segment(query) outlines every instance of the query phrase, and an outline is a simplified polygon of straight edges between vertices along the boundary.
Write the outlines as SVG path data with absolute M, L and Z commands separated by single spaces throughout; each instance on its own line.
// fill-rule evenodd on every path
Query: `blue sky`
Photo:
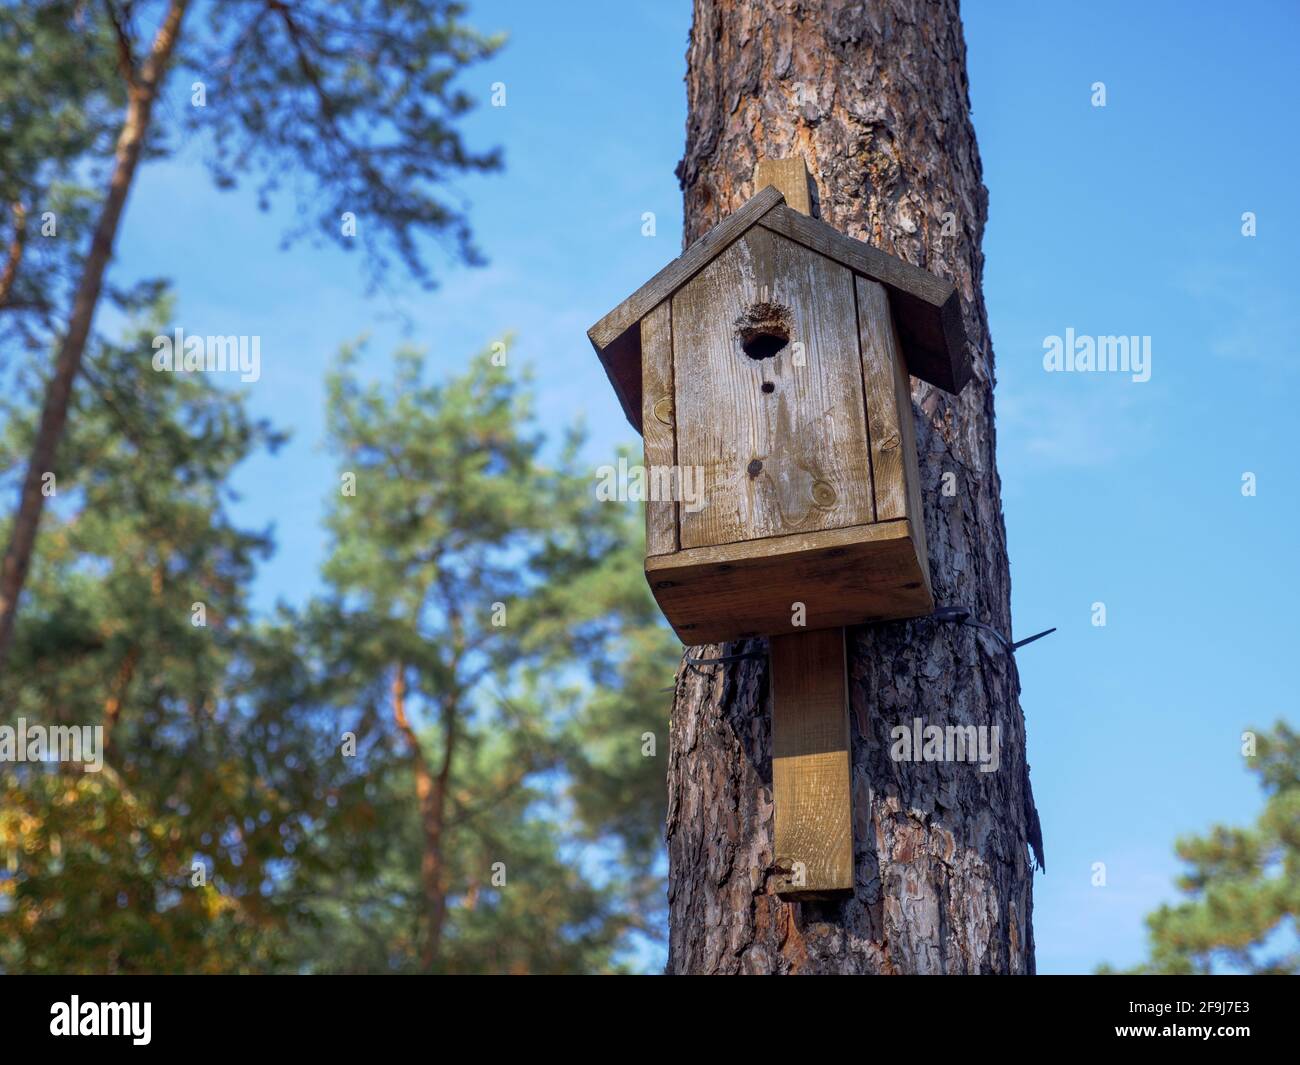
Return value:
M 1261 797 L 1239 754 L 1241 729 L 1300 717 L 1288 667 L 1294 662 L 1297 510 L 1293 460 L 1299 324 L 1292 253 L 1297 243 L 1294 48 L 1300 17 L 1290 3 L 1054 5 L 969 3 L 965 17 L 974 118 L 990 193 L 985 290 L 997 360 L 998 454 L 1010 548 L 1016 636 L 1057 625 L 1058 633 L 1019 653 L 1034 788 L 1042 818 L 1048 869 L 1034 885 L 1039 971 L 1086 971 L 1103 961 L 1130 965 L 1144 954 L 1143 914 L 1174 896 L 1174 837 L 1255 816 Z M 358 256 L 305 245 L 279 250 L 289 204 L 260 214 L 250 191 L 216 192 L 192 149 L 144 168 L 132 197 L 112 277 L 170 276 L 179 294 L 177 321 L 191 334 L 260 334 L 263 378 L 248 388 L 253 408 L 294 433 L 289 446 L 240 470 L 238 516 L 249 525 L 274 524 L 279 548 L 258 579 L 258 604 L 300 600 L 316 588 L 325 545 L 320 519 L 335 469 L 322 449 L 325 370 L 342 341 L 371 334 L 366 365 L 378 373 L 403 339 L 427 348 L 440 371 L 459 372 L 471 355 L 509 332 L 517 338 L 511 362 L 535 367 L 543 422 L 557 431 L 581 413 L 590 429 L 593 466 L 632 437 L 584 335 L 588 325 L 680 251 L 681 201 L 673 171 L 684 141 L 684 57 L 690 7 L 680 3 L 472 3 L 471 21 L 512 35 L 502 55 L 463 80 L 486 104 L 492 82 L 505 82 L 506 107 L 479 109 L 466 126 L 473 145 L 505 147 L 506 171 L 458 184 L 490 266 L 472 271 L 439 261 L 441 289 L 368 296 Z M 1066 332 L 1151 336 L 1152 379 L 1043 372 L 1043 339 Z M 188 106 L 188 86 L 171 84 L 166 109 Z M 1256 212 L 1258 236 L 1241 236 L 1242 212 Z M 1107 886 L 1091 886 L 1093 862 L 1107 863 Z M 1241 495 L 1242 473 L 1257 475 L 1258 495 Z M 1095 81 L 1106 83 L 1107 106 L 1090 105 Z M 655 212 L 657 236 L 641 235 L 643 212 Z M 1091 624 L 1093 603 L 1106 604 L 1106 627 Z M 391 317 L 394 306 L 411 317 L 409 335 Z

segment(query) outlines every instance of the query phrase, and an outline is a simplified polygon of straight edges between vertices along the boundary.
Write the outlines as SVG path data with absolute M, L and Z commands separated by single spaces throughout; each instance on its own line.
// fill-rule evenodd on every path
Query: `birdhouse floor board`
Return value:
M 742 637 L 793 631 L 798 603 L 808 630 L 929 614 L 934 607 L 927 566 L 918 552 L 916 533 L 907 519 L 767 538 L 646 557 L 646 577 L 657 602 L 684 645 L 703 645 Z

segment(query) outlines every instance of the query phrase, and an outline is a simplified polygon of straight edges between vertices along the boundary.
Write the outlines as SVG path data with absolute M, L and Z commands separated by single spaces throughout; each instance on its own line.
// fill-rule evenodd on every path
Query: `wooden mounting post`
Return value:
M 775 810 L 774 858 L 780 871 L 776 894 L 791 900 L 830 898 L 853 892 L 854 862 L 850 744 L 845 629 L 836 628 L 771 637 L 773 787 Z
M 778 159 L 760 160 L 755 169 L 755 192 L 769 185 L 775 186 L 782 194 L 788 207 L 805 215 L 812 216 L 814 186 L 805 162 L 801 156 Z
M 779 874 L 777 894 L 788 900 L 831 898 L 852 893 L 854 871 L 851 764 L 845 637 L 844 628 L 833 628 L 771 637 L 773 788 L 775 811 L 774 855 Z M 772 184 L 782 193 L 789 208 L 812 215 L 813 182 L 802 157 L 759 161 L 755 175 L 756 190 Z

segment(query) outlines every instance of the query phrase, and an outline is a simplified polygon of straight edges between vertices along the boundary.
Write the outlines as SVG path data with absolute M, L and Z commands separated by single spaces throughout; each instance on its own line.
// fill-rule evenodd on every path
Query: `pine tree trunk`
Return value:
M 45 477 L 54 472 L 56 453 L 65 428 L 74 382 L 79 372 L 127 197 L 148 135 L 153 109 L 177 40 L 188 0 L 172 0 L 141 71 L 135 75 L 124 61 L 124 74 L 128 80 L 128 106 L 116 145 L 114 165 L 47 390 L 7 550 L 0 565 L 0 671 L 4 668 L 12 641 L 19 598 L 24 587 L 45 501 Z
M 975 629 L 923 619 L 849 630 L 856 894 L 841 902 L 786 904 L 774 895 L 769 670 L 763 657 L 682 673 L 672 718 L 668 826 L 671 973 L 1033 973 L 1031 846 L 1041 862 L 1041 844 L 1025 756 L 1025 732 L 1015 662 L 993 638 Z M 691 243 L 752 194 L 757 159 L 802 155 L 817 180 L 821 217 L 841 231 L 952 280 L 961 293 L 976 376 L 958 398 L 912 380 L 931 575 L 937 604 L 970 606 L 979 620 L 1010 635 L 1010 578 L 995 456 L 992 353 L 980 287 L 987 198 L 969 112 L 964 43 L 956 0 L 827 0 L 819 6 L 791 0 L 696 0 L 688 54 L 688 144 L 678 172 L 684 190 L 686 243 Z M 971 763 L 894 761 L 890 728 L 924 724 L 999 726 L 1000 767 L 987 774 Z M 709 657 L 764 646 L 756 641 L 694 650 Z
M 410 723 L 405 708 L 407 689 L 405 664 L 398 662 L 395 667 L 391 688 L 394 720 L 405 741 L 411 756 L 422 835 L 421 869 L 420 878 L 423 907 L 419 953 L 421 966 L 427 971 L 433 971 L 438 963 L 446 908 L 442 845 L 447 788 L 454 745 L 453 719 L 445 714 L 444 751 L 442 769 L 435 777 L 416 732 Z
M 0 271 L 0 310 L 9 303 L 19 267 L 21 263 L 26 241 L 26 205 L 16 199 L 10 205 L 10 214 L 13 233 L 5 258 L 4 266 Z

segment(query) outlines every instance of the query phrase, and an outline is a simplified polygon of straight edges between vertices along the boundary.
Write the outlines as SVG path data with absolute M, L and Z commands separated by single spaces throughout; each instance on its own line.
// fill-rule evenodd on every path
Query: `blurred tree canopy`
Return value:
M 304 971 L 600 971 L 626 967 L 634 934 L 653 934 L 663 899 L 652 889 L 662 805 L 667 680 L 678 652 L 644 589 L 636 514 L 595 500 L 591 480 L 576 473 L 577 432 L 559 444 L 547 465 L 527 389 L 484 354 L 462 374 L 432 384 L 419 354 L 399 352 L 387 386 L 359 381 L 354 350 L 346 350 L 329 382 L 329 442 L 340 468 L 327 519 L 333 542 L 320 595 L 259 618 L 247 606 L 256 562 L 273 548 L 266 534 L 236 528 L 228 516 L 229 472 L 252 452 L 281 442 L 274 430 L 247 417 L 241 397 L 196 374 L 155 373 L 140 354 L 170 315 L 166 296 L 149 305 L 124 341 L 96 351 L 68 441 L 73 476 L 62 482 L 38 543 L 29 607 L 20 620 L 0 720 L 103 724 L 107 755 L 102 773 L 56 764 L 9 763 L 0 770 L 0 970 L 41 972 Z M 21 452 L 33 430 L 36 380 L 5 409 L 4 461 Z
M 264 612 L 249 607 L 258 564 L 275 550 L 269 531 L 241 528 L 232 515 L 231 473 L 248 457 L 277 448 L 284 436 L 248 413 L 242 395 L 202 374 L 153 372 L 152 341 L 175 326 L 171 293 L 160 279 L 108 280 L 113 243 L 138 163 L 190 148 L 205 158 L 219 188 L 250 185 L 263 206 L 286 193 L 299 210 L 287 240 L 309 237 L 360 250 L 373 284 L 394 267 L 428 285 L 427 242 L 443 245 L 452 262 L 478 263 L 464 204 L 448 191 L 452 178 L 499 168 L 499 152 L 471 150 L 458 131 L 472 101 L 455 78 L 502 43 L 465 25 L 463 5 L 445 0 L 223 0 L 23 0 L 0 10 L 0 477 L 21 489 L 19 508 L 0 523 L 7 550 L 0 587 L 0 728 L 32 723 L 102 728 L 103 770 L 67 763 L 0 761 L 0 972 L 608 971 L 632 965 L 641 936 L 657 934 L 664 902 L 660 880 L 669 681 L 679 650 L 659 618 L 641 575 L 642 525 L 628 508 L 598 503 L 577 459 L 581 433 L 548 443 L 538 431 L 528 385 L 487 354 L 436 381 L 417 352 L 398 352 L 386 383 L 361 381 L 353 347 L 344 351 L 329 381 L 329 439 L 340 481 L 323 486 L 331 545 L 320 592 Z M 130 325 L 110 338 L 91 326 L 103 295 Z
M 1187 900 L 1174 905 L 1163 905 L 1147 918 L 1151 956 L 1136 972 L 1163 974 L 1209 974 L 1223 971 L 1252 974 L 1300 974 L 1300 734 L 1281 721 L 1270 732 L 1246 733 L 1244 751 L 1250 771 L 1258 775 L 1266 803 L 1255 825 L 1246 829 L 1215 825 L 1206 835 L 1177 840 L 1175 853 L 1189 866 L 1177 883 Z
M 673 660 L 673 645 L 655 618 L 640 570 L 640 541 L 628 510 L 596 502 L 590 479 L 576 474 L 578 434 L 563 440 L 555 466 L 544 464 L 530 397 L 488 353 L 476 358 L 463 376 L 430 383 L 421 355 L 399 351 L 390 385 L 363 385 L 355 376 L 355 350 L 346 350 L 329 382 L 329 438 L 340 463 L 340 484 L 327 521 L 334 543 L 324 570 L 329 590 L 311 619 L 314 645 L 332 698 L 352 714 L 348 729 L 362 741 L 357 755 L 379 763 L 368 775 L 412 816 L 373 862 L 401 906 L 355 905 L 342 927 L 354 942 L 338 952 L 368 958 L 378 944 L 401 965 L 427 970 L 557 971 L 610 967 L 624 932 L 644 926 L 648 899 L 594 874 L 598 858 L 642 870 L 657 848 L 644 831 L 622 829 L 591 794 L 608 762 L 608 738 L 641 761 L 642 732 L 663 730 L 666 701 L 608 665 L 634 645 L 656 656 L 661 686 Z M 637 827 L 656 816 L 664 763 L 654 757 L 635 799 Z M 344 894 L 330 909 L 352 905 Z
M 43 351 L 56 333 L 86 252 L 84 237 L 90 230 L 125 104 L 125 90 L 114 70 L 110 27 L 104 19 L 74 22 L 77 4 L 56 2 L 44 4 L 7 4 L 0 8 L 0 245 L 0 347 L 6 359 L 17 346 Z
M 0 7 L 0 212 L 0 339 L 19 338 L 30 350 L 56 350 L 0 567 L 0 668 L 8 657 L 45 501 L 41 480 L 57 467 L 71 403 L 102 296 L 118 302 L 140 296 L 109 284 L 108 268 L 140 162 L 171 154 L 186 135 L 203 147 L 219 188 L 253 180 L 263 208 L 287 181 L 300 218 L 285 241 L 307 233 L 364 251 L 373 282 L 387 275 L 394 254 L 413 277 L 431 286 L 422 240 L 439 241 L 458 262 L 479 262 L 463 206 L 447 193 L 450 179 L 500 167 L 498 150 L 474 151 L 463 142 L 459 123 L 474 102 L 455 80 L 465 68 L 493 54 L 502 39 L 483 36 L 463 22 L 464 7 L 453 0 L 228 0 L 200 3 L 183 0 L 25 0 Z
M 70 474 L 60 479 L 42 532 L 13 655 L 0 684 L 5 725 L 18 720 L 103 725 L 105 769 L 95 774 L 37 763 L 4 764 L 0 823 L 1 966 L 10 971 L 222 971 L 266 964 L 273 946 L 257 930 L 276 921 L 278 901 L 269 888 L 275 860 L 304 828 L 294 752 L 261 751 L 258 724 L 239 713 L 245 685 L 239 665 L 254 637 L 246 599 L 256 560 L 270 548 L 266 536 L 233 527 L 225 508 L 230 469 L 256 448 L 276 446 L 280 437 L 246 415 L 239 395 L 217 389 L 200 375 L 155 374 L 143 353 L 165 323 L 169 307 L 161 299 L 120 344 L 103 344 L 95 353 L 67 442 Z M 26 447 L 33 430 L 40 380 L 28 372 L 25 392 L 6 403 L 3 460 L 7 464 Z M 202 864 L 206 885 L 190 887 L 195 861 Z

